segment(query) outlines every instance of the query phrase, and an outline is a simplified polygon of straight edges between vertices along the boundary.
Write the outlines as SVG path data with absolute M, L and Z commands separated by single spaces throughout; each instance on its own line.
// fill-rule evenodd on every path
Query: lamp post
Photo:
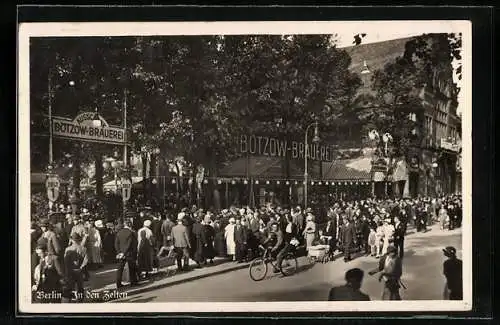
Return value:
M 307 205 L 308 185 L 308 165 L 307 167 L 308 159 L 308 132 L 310 128 L 314 126 L 314 136 L 312 142 L 316 143 L 320 141 L 319 137 L 318 124 L 318 122 L 316 121 L 307 126 L 305 133 L 305 144 L 304 171 L 304 205 L 305 209 L 307 209 Z

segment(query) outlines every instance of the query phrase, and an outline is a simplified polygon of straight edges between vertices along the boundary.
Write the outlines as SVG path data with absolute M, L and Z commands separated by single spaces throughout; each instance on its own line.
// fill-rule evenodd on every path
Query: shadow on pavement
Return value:
M 256 294 L 257 295 L 248 296 L 246 301 L 327 301 L 329 291 L 332 285 L 328 283 L 321 283 L 312 287 L 306 288 L 284 289 L 279 291 L 262 293 Z

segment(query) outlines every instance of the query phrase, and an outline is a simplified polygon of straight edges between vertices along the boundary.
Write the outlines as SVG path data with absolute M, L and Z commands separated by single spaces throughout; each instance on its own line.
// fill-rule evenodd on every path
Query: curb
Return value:
M 203 274 L 194 275 L 194 276 L 172 281 L 165 283 L 159 283 L 153 284 L 149 286 L 144 287 L 135 289 L 126 289 L 120 292 L 129 295 L 135 295 L 146 292 L 176 285 L 200 279 L 218 275 L 241 269 L 248 268 L 251 263 L 242 263 L 244 264 L 237 265 L 212 272 L 207 273 Z M 119 301 L 119 299 L 114 299 L 114 301 Z

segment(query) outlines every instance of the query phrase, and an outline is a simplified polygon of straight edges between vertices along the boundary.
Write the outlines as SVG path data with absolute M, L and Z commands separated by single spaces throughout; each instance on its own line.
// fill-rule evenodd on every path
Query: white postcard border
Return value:
M 425 312 L 442 311 L 464 311 L 472 309 L 472 125 L 472 25 L 470 21 L 434 20 L 432 21 L 361 21 L 237 22 L 139 22 L 100 23 L 23 23 L 19 25 L 18 49 L 19 53 L 18 70 L 18 114 L 17 118 L 18 138 L 18 258 L 17 266 L 18 288 L 18 310 L 22 313 L 128 313 L 136 312 L 149 313 L 249 312 L 344 312 L 421 311 Z M 329 302 L 261 302 L 159 303 L 55 304 L 37 304 L 31 302 L 30 268 L 26 262 L 31 259 L 29 239 L 30 217 L 30 139 L 26 136 L 19 136 L 30 132 L 29 112 L 30 103 L 29 64 L 29 37 L 98 36 L 198 35 L 221 34 L 227 35 L 250 34 L 333 34 L 340 29 L 352 31 L 352 35 L 383 29 L 417 31 L 421 33 L 462 33 L 462 58 L 463 62 L 462 105 L 462 181 L 463 208 L 462 249 L 464 291 L 463 301 L 426 300 L 412 301 Z

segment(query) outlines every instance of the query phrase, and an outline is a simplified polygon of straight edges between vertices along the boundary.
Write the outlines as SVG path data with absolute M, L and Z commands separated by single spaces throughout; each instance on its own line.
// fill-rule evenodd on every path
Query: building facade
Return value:
M 381 194 L 409 197 L 442 195 L 461 191 L 461 119 L 457 112 L 458 104 L 456 90 L 453 79 L 453 70 L 451 61 L 443 61 L 435 66 L 429 84 L 420 91 L 420 98 L 425 109 L 423 116 L 421 135 L 423 140 L 420 146 L 411 148 L 407 156 L 402 159 L 393 159 L 384 166 L 379 159 L 375 159 L 372 174 L 374 194 Z M 352 58 L 351 70 L 359 74 L 362 81 L 362 85 L 359 91 L 360 96 L 371 93 L 372 76 L 374 71 L 384 68 L 385 64 L 389 63 L 404 55 L 407 42 L 413 38 L 400 39 L 345 48 Z M 428 38 L 428 42 L 437 42 L 442 35 L 433 35 Z

